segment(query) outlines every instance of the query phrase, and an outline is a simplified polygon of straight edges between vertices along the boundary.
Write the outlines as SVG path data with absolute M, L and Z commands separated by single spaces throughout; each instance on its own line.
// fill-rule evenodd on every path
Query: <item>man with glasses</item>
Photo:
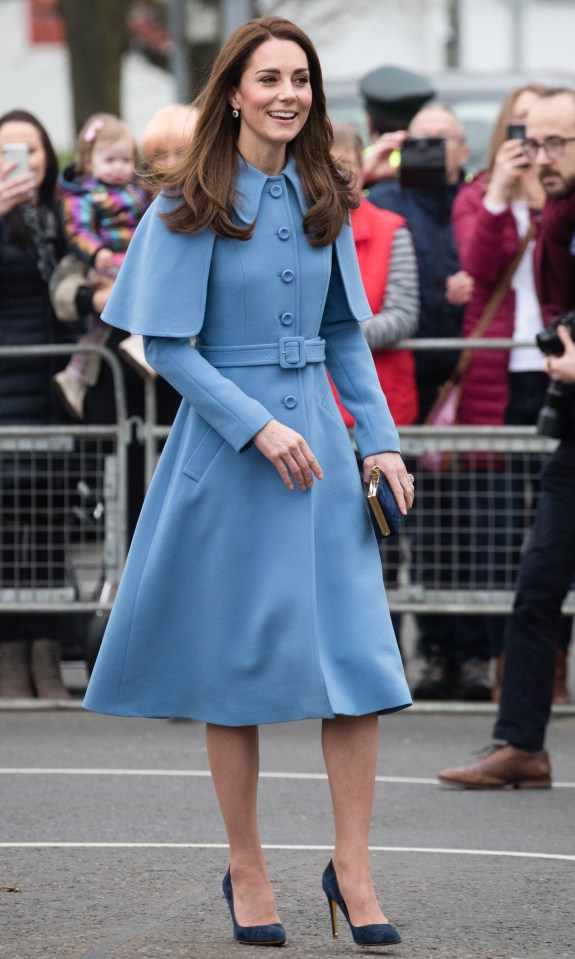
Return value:
M 575 306 L 575 264 L 570 249 L 575 231 L 575 91 L 567 89 L 549 90 L 532 108 L 527 119 L 525 153 L 530 162 L 535 164 L 547 198 L 539 226 L 535 257 L 535 268 L 539 298 L 546 321 Z
M 506 660 L 500 700 L 493 736 L 495 743 L 478 762 L 466 767 L 449 768 L 439 772 L 439 781 L 451 786 L 476 789 L 525 788 L 549 788 L 552 782 L 551 765 L 544 741 L 552 703 L 556 654 L 560 633 L 561 608 L 575 574 L 575 345 L 567 329 L 559 325 L 557 332 L 565 351 L 544 361 L 548 374 L 562 383 L 568 414 L 568 430 L 543 471 L 536 517 L 529 544 L 520 566 L 513 612 L 509 621 L 506 638 Z M 535 165 L 547 197 L 539 223 L 535 254 L 535 269 L 538 294 L 546 321 L 575 308 L 575 257 L 572 252 L 575 229 L 575 90 L 561 89 L 548 91 L 532 108 L 527 119 L 525 155 Z

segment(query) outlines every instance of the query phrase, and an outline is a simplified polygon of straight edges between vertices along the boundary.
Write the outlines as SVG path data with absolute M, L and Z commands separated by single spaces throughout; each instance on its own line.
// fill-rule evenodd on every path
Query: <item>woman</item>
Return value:
M 56 322 L 49 303 L 48 283 L 63 249 L 63 238 L 55 206 L 54 192 L 57 174 L 57 157 L 43 125 L 32 115 L 19 109 L 0 116 L 0 149 L 15 144 L 26 145 L 29 172 L 14 176 L 14 164 L 3 160 L 0 166 L 0 342 L 5 346 L 35 346 L 53 343 L 56 337 Z M 1 501 L 2 542 L 0 584 L 6 588 L 60 586 L 66 582 L 62 532 L 55 507 L 59 496 L 46 469 L 46 462 L 35 458 L 13 460 L 3 457 Z M 16 614 L 0 616 L 0 698 L 69 698 L 59 672 L 60 651 L 58 637 L 61 618 L 52 614 Z M 0 360 L 0 424 L 13 426 L 47 424 L 55 418 L 50 392 L 51 364 L 46 358 L 27 356 Z
M 474 289 L 465 314 L 463 335 L 470 335 L 510 263 L 514 260 L 535 213 L 544 203 L 544 194 L 534 169 L 527 163 L 521 139 L 507 139 L 508 124 L 523 124 L 530 109 L 546 88 L 532 84 L 513 90 L 504 101 L 490 143 L 487 170 L 461 189 L 454 206 L 453 220 L 462 266 L 475 279 Z M 463 548 L 474 549 L 480 588 L 497 588 L 503 567 L 516 570 L 524 535 L 525 515 L 524 476 L 501 471 L 501 464 L 486 462 L 485 457 L 474 458 L 462 492 L 469 502 L 469 522 L 463 532 Z M 463 425 L 534 425 L 548 385 L 541 352 L 535 347 L 502 351 L 476 351 L 463 383 L 458 421 Z M 531 342 L 543 327 L 543 320 L 535 288 L 533 260 L 534 240 L 530 240 L 515 270 L 505 297 L 486 331 L 485 338 L 507 338 Z M 497 701 L 503 666 L 502 648 L 505 617 L 462 617 L 458 627 L 468 642 L 473 635 L 478 658 L 483 660 L 485 673 L 490 655 L 498 655 L 498 678 L 491 697 Z M 473 518 L 478 506 L 480 515 L 498 508 L 498 528 L 489 548 Z M 566 650 L 559 652 L 556 701 L 567 695 L 564 679 Z M 489 569 L 494 548 L 498 554 L 498 569 Z
M 475 280 L 473 292 L 465 313 L 463 335 L 469 335 L 519 248 L 521 238 L 527 233 L 532 213 L 543 205 L 544 194 L 535 172 L 526 161 L 521 139 L 507 139 L 508 124 L 524 124 L 528 111 L 544 90 L 541 85 L 533 84 L 514 90 L 504 101 L 491 140 L 488 156 L 488 169 L 460 190 L 454 205 L 453 220 L 462 266 Z M 510 352 L 488 351 L 475 353 L 465 379 L 460 411 L 461 422 L 467 424 L 500 425 L 504 422 L 525 422 L 526 406 L 530 423 L 540 407 L 547 383 L 540 352 L 535 348 L 529 350 L 518 348 Z M 501 305 L 485 334 L 486 338 L 532 339 L 543 327 L 540 308 L 535 294 L 532 241 L 524 253 Z
M 207 721 L 207 753 L 230 844 L 230 868 L 223 882 L 237 940 L 272 945 L 286 941 L 266 869 L 257 828 L 258 724 L 323 716 L 323 744 L 334 806 L 337 846 L 322 883 L 330 902 L 341 905 L 359 943 L 400 941 L 378 906 L 370 875 L 368 837 L 378 735 L 377 713 L 401 709 L 411 703 L 384 596 L 378 553 L 348 437 L 329 386 L 322 358 L 357 422 L 356 434 L 366 476 L 376 463 L 387 476 L 403 513 L 411 506 L 414 491 L 399 454 L 397 436 L 357 319 L 368 317 L 347 215 L 354 201 L 347 181 L 330 158 L 330 130 L 317 55 L 308 37 L 287 20 L 271 17 L 245 23 L 226 41 L 199 101 L 196 132 L 179 165 L 164 176 L 164 190 L 138 227 L 104 316 L 107 322 L 144 334 L 148 361 L 184 395 L 149 491 L 86 698 L 87 708 L 120 715 L 190 716 Z

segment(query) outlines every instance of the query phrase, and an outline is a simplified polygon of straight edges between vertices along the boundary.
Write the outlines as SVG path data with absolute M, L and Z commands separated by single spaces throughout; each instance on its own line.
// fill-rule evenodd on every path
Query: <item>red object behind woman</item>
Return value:
M 414 334 L 418 326 L 419 306 L 417 268 L 411 235 L 404 219 L 395 213 L 379 209 L 361 197 L 359 207 L 351 211 L 351 222 L 361 275 L 373 317 L 361 325 L 372 352 L 380 383 L 396 425 L 409 425 L 417 420 L 418 406 L 414 358 L 411 351 L 385 348 Z M 333 155 L 347 164 L 356 172 L 358 189 L 360 189 L 362 146 L 360 137 L 353 126 L 345 124 L 334 124 L 334 136 Z M 354 425 L 353 419 L 342 405 L 334 388 L 334 393 L 346 425 L 350 428 Z

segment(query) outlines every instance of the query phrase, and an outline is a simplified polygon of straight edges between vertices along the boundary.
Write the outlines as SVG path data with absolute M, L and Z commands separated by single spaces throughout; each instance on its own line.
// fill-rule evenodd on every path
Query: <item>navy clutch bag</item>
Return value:
M 402 515 L 389 483 L 378 467 L 374 467 L 371 472 L 371 476 L 367 492 L 367 500 L 371 518 L 378 541 L 398 533 L 401 525 Z

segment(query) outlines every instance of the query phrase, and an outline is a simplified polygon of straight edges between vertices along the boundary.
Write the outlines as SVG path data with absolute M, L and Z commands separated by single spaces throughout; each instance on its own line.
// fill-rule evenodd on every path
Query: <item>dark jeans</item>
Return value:
M 513 612 L 508 622 L 505 641 L 506 660 L 498 716 L 494 729 L 494 738 L 508 742 L 517 747 L 533 751 L 542 749 L 553 697 L 556 651 L 560 644 L 561 630 L 561 607 L 575 572 L 575 436 L 562 442 L 547 464 L 543 472 L 536 516 L 529 544 L 521 562 Z
M 530 461 L 529 475 L 524 474 L 525 464 L 512 462 L 503 472 L 489 471 L 461 476 L 461 525 L 460 532 L 463 552 L 469 551 L 464 568 L 475 568 L 476 588 L 503 589 L 515 584 L 507 582 L 509 574 L 518 568 L 524 539 L 526 502 L 526 484 L 530 484 L 532 495 L 537 496 L 542 462 L 538 457 Z M 544 372 L 528 371 L 508 374 L 509 400 L 505 413 L 504 426 L 531 426 L 535 424 L 544 399 L 549 380 Z M 503 649 L 505 631 L 508 617 L 500 615 L 464 615 L 456 617 L 455 629 L 459 647 L 467 643 L 476 650 L 475 656 L 485 659 L 498 655 Z M 490 515 L 490 533 L 486 532 L 476 517 L 485 515 L 487 510 Z

